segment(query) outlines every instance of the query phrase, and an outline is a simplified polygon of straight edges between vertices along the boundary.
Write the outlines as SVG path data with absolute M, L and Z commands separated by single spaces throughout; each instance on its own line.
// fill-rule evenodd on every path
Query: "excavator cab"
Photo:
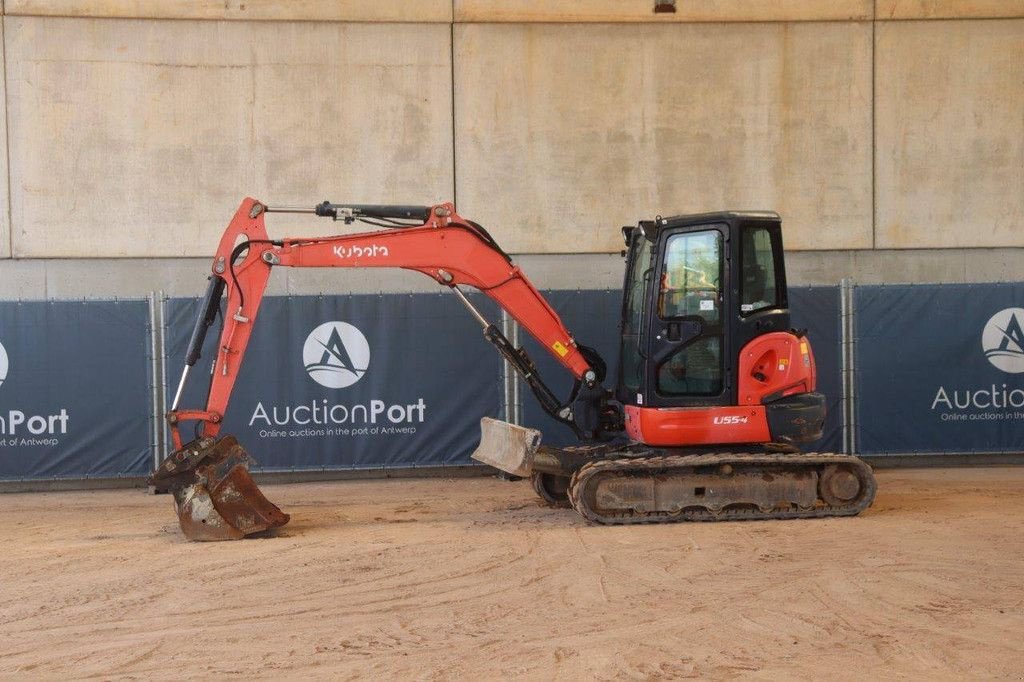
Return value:
M 824 418 L 824 397 L 814 392 L 815 370 L 809 343 L 798 334 L 791 334 L 780 217 L 774 212 L 721 212 L 660 218 L 622 229 L 628 248 L 623 300 L 619 368 L 615 397 L 625 408 L 627 432 L 638 441 L 653 445 L 686 445 L 776 441 L 805 442 L 818 438 Z M 768 411 L 774 426 L 767 435 L 761 421 L 748 414 L 733 414 L 730 410 L 748 404 L 764 405 L 788 399 Z M 744 362 L 753 341 L 762 338 L 780 347 L 769 352 L 759 349 L 756 363 Z M 679 420 L 683 413 L 701 423 L 681 430 Z M 795 411 L 799 429 L 783 413 Z M 682 413 L 677 408 L 707 408 Z
M 735 363 L 725 361 L 748 341 L 765 331 L 789 329 L 780 219 L 776 213 L 718 213 L 658 219 L 622 230 L 629 248 L 623 300 L 619 379 L 615 397 L 625 404 L 659 407 L 684 407 L 736 404 Z

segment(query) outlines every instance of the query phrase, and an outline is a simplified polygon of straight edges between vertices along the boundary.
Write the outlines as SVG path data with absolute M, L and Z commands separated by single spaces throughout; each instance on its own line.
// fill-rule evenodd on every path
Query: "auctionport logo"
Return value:
M 318 326 L 308 335 L 303 348 L 303 360 L 306 371 L 315 382 L 329 388 L 343 388 L 353 385 L 361 379 L 369 367 L 370 349 L 366 338 L 359 329 L 349 323 L 338 321 L 331 321 Z
M 374 399 L 358 404 L 335 402 L 328 398 L 319 397 L 300 404 L 265 404 L 261 401 L 256 403 L 249 422 L 249 427 L 258 427 L 259 438 L 306 438 L 385 437 L 416 434 L 419 425 L 425 423 L 426 401 L 421 396 L 396 402 Z M 370 347 L 364 334 L 351 323 L 332 321 L 319 325 L 308 335 L 303 348 L 303 360 L 306 371 L 316 383 L 329 388 L 344 388 L 355 384 L 366 374 L 370 361 Z
M 0 415 L 0 447 L 31 446 L 56 446 L 60 440 L 54 436 L 68 434 L 69 418 L 67 408 L 60 408 L 59 413 L 45 414 L 34 414 L 15 409 L 7 410 Z M 9 366 L 9 357 L 4 347 L 0 343 L 0 387 L 8 376 Z
M 996 313 L 986 324 L 982 336 L 982 346 L 989 361 L 997 368 L 1008 373 L 1024 373 L 1024 330 L 1021 325 L 1021 321 L 1024 317 L 1024 308 L 1007 308 Z

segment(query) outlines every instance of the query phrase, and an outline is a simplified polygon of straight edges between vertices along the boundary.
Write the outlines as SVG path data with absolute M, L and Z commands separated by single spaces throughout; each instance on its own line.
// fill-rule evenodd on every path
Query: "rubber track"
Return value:
M 668 523 L 688 521 L 718 521 L 821 518 L 857 515 L 872 504 L 876 491 L 876 482 L 870 467 L 856 456 L 828 453 L 777 454 L 769 453 L 716 453 L 711 454 L 664 456 L 643 458 L 629 457 L 599 460 L 586 464 L 573 474 L 568 491 L 572 507 L 590 522 L 609 525 Z M 728 509 L 717 512 L 705 509 L 685 509 L 675 513 L 663 512 L 644 514 L 630 512 L 617 516 L 606 516 L 583 505 L 585 487 L 600 474 L 610 472 L 629 474 L 648 472 L 655 475 L 671 469 L 716 466 L 725 464 L 777 466 L 788 471 L 812 469 L 820 471 L 823 467 L 833 464 L 842 464 L 852 468 L 860 480 L 864 493 L 850 506 L 829 506 L 819 497 L 817 507 L 805 510 L 797 509 L 775 510 L 768 512 L 748 508 Z

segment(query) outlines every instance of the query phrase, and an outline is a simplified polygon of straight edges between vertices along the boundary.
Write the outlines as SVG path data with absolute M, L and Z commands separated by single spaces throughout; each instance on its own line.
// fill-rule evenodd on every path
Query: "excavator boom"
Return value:
M 178 410 L 184 378 L 176 394 L 170 417 L 175 448 L 182 447 L 177 425 L 188 420 L 201 420 L 203 436 L 217 436 L 252 331 L 272 267 L 391 267 L 421 272 L 457 293 L 461 284 L 480 290 L 508 312 L 575 377 L 592 388 L 598 384 L 597 375 L 584 355 L 590 351 L 578 346 L 553 309 L 519 269 L 481 227 L 457 215 L 451 203 L 428 207 L 374 207 L 373 216 L 426 215 L 423 224 L 395 226 L 373 232 L 323 237 L 269 239 L 263 219 L 267 213 L 298 210 L 269 208 L 253 198 L 244 200 L 222 237 L 215 257 L 204 309 L 190 342 L 186 364 L 189 368 L 198 360 L 206 328 L 212 325 L 222 292 L 227 294 L 227 312 L 219 344 L 208 401 L 204 410 Z M 320 204 L 321 215 L 334 217 L 332 204 Z M 477 313 L 486 333 L 491 325 Z
M 480 322 L 484 335 L 523 376 L 547 412 L 583 437 L 593 436 L 600 427 L 600 402 L 603 397 L 603 362 L 592 349 L 578 345 L 546 300 L 482 227 L 458 215 L 450 203 L 426 207 L 321 204 L 312 209 L 273 208 L 249 197 L 242 202 L 220 240 L 201 311 L 189 343 L 184 370 L 167 417 L 175 450 L 149 479 L 154 486 L 174 492 L 183 531 L 192 539 L 227 539 L 281 525 L 289 519 L 261 495 L 246 471 L 251 460 L 234 440 L 217 439 L 273 267 L 392 267 L 420 272 L 452 290 Z M 516 319 L 575 379 L 577 384 L 567 400 L 559 400 L 538 377 L 533 363 L 523 350 L 515 348 L 463 295 L 459 286 L 470 286 L 483 292 Z M 482 443 L 473 456 L 480 460 L 506 470 L 528 469 L 540 435 L 493 419 L 482 426 Z M 265 225 L 265 214 L 274 212 L 312 213 L 348 223 L 363 221 L 384 228 L 370 232 L 320 237 L 269 238 Z M 224 295 L 227 301 L 206 404 L 201 408 L 181 408 L 180 401 L 191 368 L 198 362 L 207 332 L 214 323 Z M 237 500 L 241 490 L 256 491 L 251 503 L 228 519 L 229 498 Z M 184 422 L 199 422 L 196 439 L 185 444 L 180 433 Z M 249 518 L 263 519 L 258 523 L 246 523 Z

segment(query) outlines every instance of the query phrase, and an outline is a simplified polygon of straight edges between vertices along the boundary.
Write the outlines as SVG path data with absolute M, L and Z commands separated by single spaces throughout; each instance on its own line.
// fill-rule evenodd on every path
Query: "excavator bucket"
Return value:
M 170 455 L 150 477 L 149 483 L 156 488 L 173 494 L 181 529 L 188 540 L 199 541 L 232 540 L 285 525 L 290 517 L 268 500 L 257 487 L 248 470 L 251 458 L 233 436 L 226 436 L 219 439 L 203 438 L 192 441 Z
M 477 449 L 472 453 L 471 458 L 515 476 L 526 477 L 532 472 L 533 461 L 541 440 L 541 433 L 537 430 L 515 425 L 484 416 L 481 420 L 481 439 Z

